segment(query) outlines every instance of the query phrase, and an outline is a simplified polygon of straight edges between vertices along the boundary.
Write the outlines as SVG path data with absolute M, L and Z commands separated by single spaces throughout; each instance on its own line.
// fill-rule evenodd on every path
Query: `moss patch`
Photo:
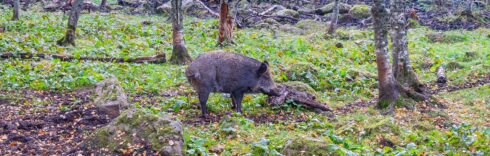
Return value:
M 296 90 L 303 92 L 307 92 L 312 94 L 316 96 L 317 96 L 317 93 L 316 92 L 312 87 L 305 83 L 300 81 L 290 81 L 282 83 L 283 84 L 291 87 Z
M 330 154 L 326 153 L 329 151 L 328 144 L 328 142 L 324 140 L 317 139 L 306 137 L 302 137 L 298 136 L 289 140 L 286 144 L 284 150 L 283 149 L 283 154 L 288 155 L 317 155 L 321 156 L 325 155 L 325 156 Z
M 349 10 L 349 14 L 353 17 L 357 19 L 362 19 L 367 18 L 371 16 L 370 9 L 371 8 L 367 5 L 355 5 Z
M 437 43 L 450 43 L 463 42 L 467 40 L 467 39 L 464 35 L 453 33 L 446 34 L 440 33 L 429 33 L 428 35 L 427 33 L 427 38 L 428 38 L 430 42 Z
M 98 148 L 107 148 L 114 152 L 123 152 L 119 150 L 131 148 L 135 145 L 150 145 L 153 150 L 163 153 L 172 153 L 179 155 L 178 153 L 182 153 L 183 138 L 182 137 L 182 128 L 180 122 L 171 119 L 165 115 L 159 115 L 148 113 L 142 110 L 137 109 L 135 110 L 131 110 L 125 111 L 108 125 L 96 131 L 91 142 Z
M 316 10 L 317 13 L 323 14 L 332 13 L 333 11 L 334 5 L 333 1 L 332 3 L 330 3 Z M 339 13 L 348 13 L 349 11 L 352 7 L 351 5 L 344 3 L 339 3 Z
M 319 83 L 317 76 L 318 77 L 317 72 L 318 74 L 318 70 L 313 64 L 309 63 L 299 63 L 292 65 L 289 69 L 287 73 L 289 80 L 294 81 L 300 81 L 305 83 L 309 85 L 313 88 L 314 88 L 318 87 Z
M 302 20 L 295 24 L 297 25 L 294 25 L 298 28 L 305 30 L 308 33 L 315 33 L 319 32 L 323 30 L 325 30 L 325 28 L 327 24 L 322 22 L 309 19 L 304 19 L 306 20 Z

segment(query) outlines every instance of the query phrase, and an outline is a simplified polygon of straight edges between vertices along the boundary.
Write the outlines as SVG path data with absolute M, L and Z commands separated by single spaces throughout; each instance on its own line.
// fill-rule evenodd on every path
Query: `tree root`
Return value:
M 269 96 L 267 100 L 268 103 L 274 105 L 283 105 L 286 101 L 287 100 L 291 100 L 297 103 L 305 106 L 309 108 L 318 109 L 322 110 L 323 111 L 333 111 L 326 104 L 315 101 L 316 97 L 306 92 L 304 92 L 298 91 L 289 86 L 285 85 L 281 85 L 277 88 L 280 95 L 281 96 Z

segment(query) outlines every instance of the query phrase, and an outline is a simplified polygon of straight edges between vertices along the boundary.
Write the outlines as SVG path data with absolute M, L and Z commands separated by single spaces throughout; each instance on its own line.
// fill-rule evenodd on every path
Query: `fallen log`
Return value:
M 270 12 L 277 8 L 277 9 L 281 10 L 286 9 L 284 6 L 280 5 L 274 5 L 265 11 L 260 13 L 259 15 L 261 16 L 265 15 Z
M 212 15 L 219 18 L 220 14 L 219 16 L 219 13 L 217 13 L 208 7 L 205 5 L 207 4 L 205 4 L 200 0 L 194 0 L 205 9 Z
M 142 3 L 138 1 L 139 2 L 132 2 L 121 0 L 117 0 L 118 5 L 123 6 L 135 7 L 134 8 L 141 6 L 139 5 L 142 5 Z
M 316 97 L 315 96 L 306 92 L 304 92 L 298 91 L 289 86 L 285 85 L 280 85 L 277 87 L 277 91 L 279 94 L 279 96 L 269 96 L 267 100 L 268 103 L 275 106 L 282 105 L 287 101 L 285 100 L 291 100 L 295 102 L 296 103 L 306 106 L 307 108 L 318 109 L 319 109 L 323 111 L 333 111 L 326 104 L 315 101 Z
M 0 58 L 3 59 L 9 59 L 13 58 L 28 59 L 36 58 L 47 59 L 53 58 L 54 59 L 59 59 L 62 61 L 72 61 L 76 60 L 91 61 L 105 62 L 122 63 L 151 63 L 156 64 L 165 63 L 166 61 L 166 55 L 164 54 L 158 54 L 153 56 L 147 57 L 130 58 L 126 59 L 122 58 L 106 57 L 77 57 L 68 55 L 54 54 L 47 54 L 39 53 L 41 54 L 24 53 L 20 53 L 16 54 L 8 52 L 9 53 L 6 53 L 0 54 Z

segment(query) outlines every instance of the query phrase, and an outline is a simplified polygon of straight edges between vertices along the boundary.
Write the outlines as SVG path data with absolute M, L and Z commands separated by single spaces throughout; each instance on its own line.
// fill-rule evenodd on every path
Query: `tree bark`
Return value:
M 407 36 L 407 32 L 408 22 L 407 24 L 408 16 L 404 7 L 407 6 L 406 0 L 393 0 L 392 6 L 391 27 L 392 52 L 393 68 L 394 75 L 397 81 L 404 87 L 411 87 L 416 91 L 420 93 L 424 93 L 425 91 L 424 85 L 419 81 L 416 73 L 411 65 L 409 57 Z
M 105 8 L 106 6 L 107 0 L 102 0 L 100 5 L 99 8 L 101 10 Z
M 73 5 L 71 9 L 67 27 L 67 30 L 65 36 L 61 39 L 57 41 L 57 44 L 61 46 L 64 46 L 70 44 L 74 46 L 75 46 L 75 41 L 76 29 L 82 6 L 83 0 L 76 0 L 74 5 Z
M 332 16 L 331 22 L 327 31 L 328 34 L 330 35 L 334 35 L 335 30 L 337 26 L 338 19 L 339 13 L 339 0 L 335 0 L 334 4 L 334 8 Z
M 220 5 L 220 11 L 219 30 L 218 45 L 222 45 L 228 43 L 233 43 L 233 28 L 234 20 L 232 16 L 230 16 L 230 12 L 229 7 L 228 0 L 221 0 Z
M 444 67 L 445 66 L 441 65 L 436 69 L 437 83 L 439 86 L 443 86 L 447 81 L 446 75 L 445 74 Z
M 13 3 L 13 15 L 11 20 L 15 21 L 19 19 L 20 12 L 19 14 L 20 6 L 20 0 L 14 0 Z
M 181 64 L 179 65 L 185 64 L 191 61 L 191 58 L 185 46 L 183 35 L 183 15 L 182 0 L 172 0 L 171 3 L 172 7 L 172 11 L 171 15 L 173 31 L 173 48 L 172 55 L 170 61 L 171 63 L 176 64 Z
M 393 74 L 389 59 L 388 50 L 388 26 L 387 21 L 389 21 L 389 16 L 388 11 L 386 7 L 385 0 L 374 0 L 374 5 L 372 9 L 373 18 L 374 22 L 373 21 L 375 40 L 375 44 L 376 58 L 378 73 L 378 87 L 379 93 L 378 108 L 383 109 L 388 108 L 388 111 L 386 113 L 393 113 L 393 108 L 399 97 L 399 92 L 396 81 Z

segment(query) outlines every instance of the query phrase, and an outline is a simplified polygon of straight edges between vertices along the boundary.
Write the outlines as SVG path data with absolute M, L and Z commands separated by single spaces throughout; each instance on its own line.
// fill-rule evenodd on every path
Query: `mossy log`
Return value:
M 131 58 L 125 59 L 125 58 L 103 57 L 77 57 L 69 55 L 53 54 L 44 54 L 20 53 L 16 54 L 8 52 L 9 53 L 6 53 L 0 54 L 0 58 L 3 59 L 10 59 L 14 58 L 25 59 L 39 58 L 44 59 L 54 58 L 55 59 L 59 59 L 63 61 L 72 61 L 76 60 L 93 61 L 105 62 L 124 63 L 124 62 L 129 63 L 152 63 L 157 64 L 164 63 L 166 62 L 166 58 L 165 54 L 159 54 L 154 56 L 146 57 Z
M 287 100 L 291 100 L 297 103 L 305 106 L 309 108 L 318 109 L 322 110 L 323 111 L 333 111 L 326 104 L 316 101 L 316 97 L 313 95 L 309 93 L 296 90 L 293 87 L 285 85 L 279 85 L 277 88 L 277 92 L 281 95 L 279 96 L 269 96 L 267 100 L 268 103 L 274 105 L 280 105 L 284 104 Z

